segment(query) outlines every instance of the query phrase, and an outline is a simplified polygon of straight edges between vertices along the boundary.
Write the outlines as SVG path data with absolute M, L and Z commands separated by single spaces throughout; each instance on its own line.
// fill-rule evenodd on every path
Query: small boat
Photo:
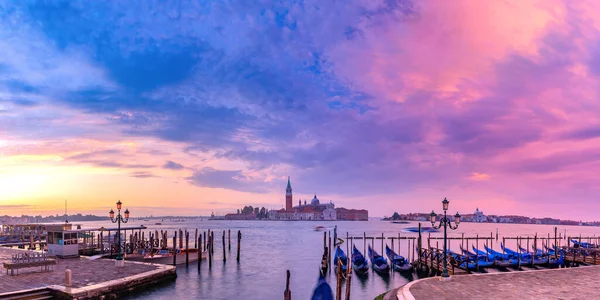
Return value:
M 318 279 L 317 284 L 314 290 L 312 295 L 311 300 L 332 300 L 334 299 L 333 294 L 333 292 L 330 286 L 326 281 L 323 275 L 321 274 Z
M 439 230 L 432 227 L 421 227 L 421 232 L 424 233 L 434 232 L 438 232 Z M 417 227 L 408 227 L 403 229 L 403 232 L 412 232 L 417 233 L 419 232 L 419 228 Z
M 368 252 L 372 267 L 374 271 L 380 274 L 388 274 L 389 270 L 389 266 L 387 261 L 384 257 L 380 255 L 368 246 Z
M 586 242 L 580 242 L 573 239 L 571 239 L 571 243 L 573 243 L 573 247 L 576 248 L 596 248 L 598 247 L 594 244 L 593 244 Z
M 334 254 L 334 260 L 333 260 L 335 267 L 336 272 L 339 271 L 338 268 L 338 259 L 341 260 L 342 264 L 341 269 L 342 267 L 342 274 L 345 275 L 347 270 L 348 258 L 341 248 L 338 245 L 337 247 Z
M 368 274 L 369 265 L 367 260 L 359 250 L 354 246 L 353 245 L 352 258 L 352 268 L 354 272 L 360 275 L 367 274 Z
M 323 231 L 325 227 L 323 226 L 316 226 L 315 229 L 315 231 Z
M 510 255 L 499 252 L 487 247 L 488 246 L 484 246 L 487 252 L 488 253 L 494 257 L 494 259 L 499 260 L 508 260 L 510 259 Z
M 478 268 L 486 268 L 490 267 L 494 265 L 494 261 L 479 260 L 475 257 L 471 257 L 466 255 L 460 255 L 451 251 L 448 251 L 449 254 L 453 256 L 455 260 L 459 263 L 458 267 L 465 270 L 474 270 Z
M 393 221 L 390 223 L 399 224 L 408 224 L 411 222 L 405 221 Z
M 199 249 L 177 249 L 175 252 L 171 249 L 157 249 L 156 251 L 146 254 L 143 258 L 142 262 L 161 264 L 173 264 L 173 256 L 176 255 L 176 264 L 184 264 L 186 261 L 186 254 L 188 257 L 190 262 L 193 261 L 197 261 L 199 258 Z M 202 251 L 200 259 L 207 259 L 207 251 Z
M 162 225 L 162 223 L 158 222 L 156 223 L 154 224 L 156 225 Z
M 386 245 L 386 254 L 394 270 L 402 272 L 412 271 L 412 264 L 408 263 L 408 261 L 402 256 L 397 254 Z

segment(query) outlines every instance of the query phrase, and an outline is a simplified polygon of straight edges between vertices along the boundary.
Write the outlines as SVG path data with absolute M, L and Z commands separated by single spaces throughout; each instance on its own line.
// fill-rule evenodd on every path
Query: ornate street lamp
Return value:
M 447 264 L 448 264 L 447 257 L 447 229 L 448 227 L 453 230 L 457 229 L 460 222 L 461 215 L 457 212 L 454 217 L 454 221 L 455 225 L 453 226 L 446 214 L 447 209 L 448 211 L 449 202 L 445 197 L 443 201 L 442 200 L 444 215 L 440 220 L 438 226 L 435 225 L 436 220 L 437 216 L 433 209 L 430 215 L 430 219 L 433 228 L 438 229 L 444 226 L 444 254 L 443 252 L 444 266 L 442 277 L 445 279 L 450 277 L 448 273 Z
M 115 212 L 111 209 L 109 213 L 110 218 L 112 223 L 117 223 L 118 225 L 117 236 L 118 234 L 118 244 L 117 255 L 115 265 L 121 268 L 124 264 L 123 259 L 121 252 L 121 235 L 120 231 L 121 223 L 127 223 L 129 218 L 130 213 L 128 209 L 126 209 L 123 217 L 121 214 L 122 204 L 120 200 L 116 203 L 118 212 L 115 218 Z

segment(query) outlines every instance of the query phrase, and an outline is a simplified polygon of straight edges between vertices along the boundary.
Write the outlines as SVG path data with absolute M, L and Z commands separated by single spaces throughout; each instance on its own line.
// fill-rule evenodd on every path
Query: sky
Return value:
M 286 182 L 290 175 L 295 201 L 318 197 L 322 201 L 332 201 L 339 207 L 368 209 L 370 216 L 441 210 L 441 199 L 448 197 L 451 212 L 471 213 L 477 208 L 488 214 L 513 214 L 583 220 L 598 220 L 600 184 L 597 173 L 600 168 L 600 1 L 474 0 L 214 1 L 0 1 L 0 215 L 63 214 L 65 198 L 70 212 L 106 214 L 118 199 L 136 215 L 193 215 L 232 212 L 246 205 L 280 209 L 284 204 Z

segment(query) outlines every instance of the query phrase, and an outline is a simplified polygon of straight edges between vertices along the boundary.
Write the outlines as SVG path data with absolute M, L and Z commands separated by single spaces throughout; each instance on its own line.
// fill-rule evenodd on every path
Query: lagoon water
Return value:
M 402 232 L 404 228 L 418 226 L 418 221 L 407 224 L 398 224 L 382 221 L 351 222 L 347 221 L 324 222 L 238 221 L 190 220 L 185 222 L 170 222 L 165 219 L 161 225 L 155 225 L 155 220 L 146 221 L 138 220 L 131 221 L 124 226 L 137 226 L 144 225 L 149 228 L 145 231 L 168 230 L 170 238 L 177 229 L 188 229 L 192 237 L 196 228 L 200 231 L 210 229 L 215 231 L 215 248 L 212 268 L 209 269 L 208 262 L 204 260 L 199 271 L 195 262 L 188 267 L 178 266 L 178 277 L 176 281 L 149 289 L 128 298 L 131 299 L 273 299 L 282 299 L 286 281 L 286 269 L 291 271 L 290 289 L 293 299 L 309 299 L 318 277 L 320 261 L 323 251 L 323 231 L 314 231 L 317 225 L 325 226 L 325 230 L 331 230 L 333 237 L 333 227 L 337 226 L 338 236 L 345 239 L 346 231 L 351 236 L 362 236 L 364 232 L 369 236 L 385 234 L 385 236 L 417 236 L 417 233 Z M 449 231 L 450 237 L 471 236 L 494 236 L 493 247 L 498 250 L 503 236 L 534 236 L 537 232 L 538 238 L 554 236 L 554 225 L 540 225 L 479 223 L 469 223 L 463 222 L 457 230 Z M 416 275 L 403 276 L 397 272 L 384 277 L 370 271 L 366 278 L 352 277 L 352 299 L 372 299 L 386 291 L 416 279 Z M 600 227 L 558 226 L 558 233 L 562 235 L 575 236 L 600 236 Z M 227 261 L 223 263 L 221 231 L 231 229 L 231 250 L 226 250 Z M 83 228 L 101 227 L 116 227 L 108 222 L 80 222 Z M 242 232 L 240 263 L 236 262 L 236 239 L 238 229 Z M 401 241 L 400 254 L 406 256 L 409 249 L 406 241 Z M 335 273 L 330 271 L 327 279 L 335 292 Z M 377 252 L 381 252 L 381 240 L 375 240 L 374 247 Z M 449 247 L 453 250 L 458 250 L 459 241 L 453 241 Z M 358 239 L 355 243 L 359 250 L 363 252 L 363 241 Z M 507 247 L 515 248 L 515 241 L 507 241 Z M 443 230 L 430 236 L 443 236 Z M 430 222 L 422 222 L 422 226 L 430 226 Z M 494 239 L 498 229 L 499 241 Z M 428 242 L 424 233 L 424 246 Z M 394 247 L 398 249 L 397 240 Z M 435 246 L 433 239 L 430 245 Z M 442 247 L 441 239 L 438 247 Z

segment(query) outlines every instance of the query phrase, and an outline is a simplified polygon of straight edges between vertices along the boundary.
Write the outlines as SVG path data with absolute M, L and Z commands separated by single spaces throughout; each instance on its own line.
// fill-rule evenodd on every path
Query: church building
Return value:
M 274 220 L 320 220 L 329 221 L 338 220 L 337 211 L 338 211 L 332 201 L 322 203 L 315 194 L 310 202 L 298 200 L 298 206 L 292 206 L 293 196 L 290 179 L 288 176 L 285 198 L 285 209 L 273 210 L 269 211 L 269 219 Z M 352 210 L 342 209 L 345 213 L 352 212 L 352 217 L 347 220 L 368 220 L 368 212 L 365 210 Z

